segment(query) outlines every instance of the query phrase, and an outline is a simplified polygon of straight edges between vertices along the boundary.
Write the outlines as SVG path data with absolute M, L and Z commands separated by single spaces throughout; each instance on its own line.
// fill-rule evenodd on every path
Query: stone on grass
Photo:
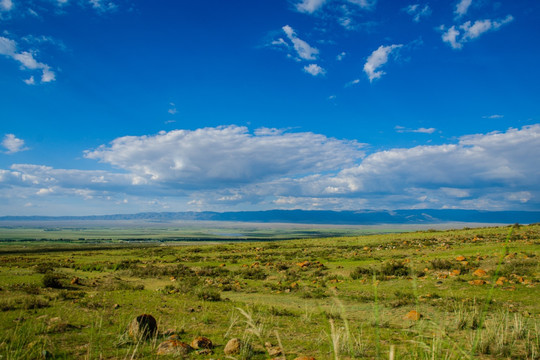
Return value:
M 478 279 L 474 280 L 469 281 L 469 284 L 477 286 L 479 286 L 487 284 L 488 283 L 484 280 Z
M 158 345 L 157 355 L 182 355 L 180 356 L 186 355 L 192 350 L 191 346 L 181 341 L 177 340 L 166 340 Z
M 404 319 L 408 320 L 412 320 L 417 321 L 424 316 L 415 310 L 410 310 L 404 317 Z
M 480 269 L 478 269 L 472 273 L 474 274 L 472 275 L 479 277 L 483 277 L 487 276 L 487 272 L 484 270 L 479 268 Z
M 129 326 L 129 335 L 136 340 L 147 339 L 155 335 L 157 331 L 157 324 L 156 320 L 152 315 L 146 314 L 142 314 L 133 319 Z
M 242 348 L 249 346 L 248 345 L 238 338 L 232 338 L 232 339 L 228 341 L 226 345 L 225 344 L 224 353 L 227 355 L 233 355 L 238 354 L 241 352 Z
M 195 349 L 211 349 L 213 348 L 213 344 L 211 340 L 207 338 L 202 336 L 197 336 L 191 343 L 191 347 Z
M 465 261 L 466 259 L 464 256 L 460 255 L 461 256 L 457 256 L 455 260 L 458 261 Z

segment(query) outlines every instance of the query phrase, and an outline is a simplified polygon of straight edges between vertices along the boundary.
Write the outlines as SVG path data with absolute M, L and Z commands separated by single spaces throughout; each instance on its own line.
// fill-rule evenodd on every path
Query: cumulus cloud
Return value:
M 321 76 L 326 74 L 326 70 L 318 65 L 316 64 L 310 64 L 305 66 L 304 66 L 303 70 L 307 73 L 311 74 L 313 76 L 317 76 L 321 75 Z
M 338 61 L 342 61 L 346 56 L 347 54 L 346 52 L 342 52 L 336 56 L 336 60 Z
M 0 144 L 7 150 L 6 152 L 7 154 L 11 154 L 27 150 L 29 148 L 25 147 L 25 143 L 24 140 L 18 138 L 13 134 L 6 134 L 3 139 L 2 143 Z
M 322 7 L 327 1 L 328 0 L 303 0 L 303 1 L 297 4 L 296 5 L 296 9 L 301 12 L 308 13 L 313 13 Z
M 457 144 L 447 144 L 432 146 L 419 146 L 407 149 L 395 149 L 377 152 L 368 156 L 357 166 L 343 170 L 338 175 L 318 179 L 310 184 L 314 193 L 323 193 L 331 189 L 333 194 L 349 194 L 356 193 L 360 196 L 377 194 L 381 197 L 403 196 L 408 197 L 408 201 L 419 196 L 439 200 L 439 206 L 451 203 L 449 196 L 459 205 L 466 207 L 474 207 L 472 203 L 458 203 L 460 198 L 468 197 L 489 199 L 489 203 L 494 204 L 496 195 L 504 196 L 509 200 L 509 194 L 526 192 L 535 193 L 537 203 L 540 192 L 540 169 L 535 165 L 536 158 L 529 156 L 540 152 L 540 125 L 536 124 L 518 129 L 512 128 L 505 132 L 471 135 L 461 137 Z M 476 207 L 481 209 L 483 205 L 479 202 Z M 520 196 L 519 201 L 526 197 Z
M 460 1 L 456 6 L 456 8 L 454 12 L 456 15 L 456 17 L 460 17 L 464 16 L 467 12 L 469 8 L 472 3 L 472 0 L 460 0 Z
M 315 60 L 319 54 L 319 50 L 311 46 L 306 42 L 298 37 L 295 32 L 293 28 L 288 25 L 284 25 L 282 29 L 290 41 L 291 41 L 296 52 L 299 57 L 304 60 Z
M 173 187 L 219 187 L 252 183 L 271 178 L 303 174 L 313 172 L 335 170 L 346 164 L 350 164 L 363 155 L 357 142 L 342 141 L 311 133 L 268 133 L 250 134 L 247 128 L 235 126 L 222 126 L 224 127 L 198 129 L 193 131 L 185 130 L 176 130 L 155 135 L 137 137 L 129 136 L 116 139 L 108 146 L 104 146 L 86 152 L 85 157 L 110 164 L 152 182 L 165 183 Z
M 479 37 L 486 32 L 495 31 L 499 29 L 504 25 L 513 21 L 514 19 L 512 15 L 508 15 L 506 18 L 497 20 L 486 19 L 482 20 L 476 20 L 474 23 L 470 21 L 465 22 L 457 28 L 453 26 L 447 29 L 443 26 L 439 27 L 443 31 L 442 40 L 450 45 L 453 49 L 462 49 L 463 44 Z
M 12 0 L 0 0 L 0 11 L 9 11 L 13 8 L 13 4 Z
M 250 205 L 260 208 L 347 209 L 372 208 L 453 208 L 496 209 L 537 208 L 540 204 L 540 170 L 533 154 L 540 153 L 540 124 L 505 131 L 462 136 L 453 143 L 377 151 L 365 156 L 359 143 L 334 139 L 311 133 L 291 133 L 278 129 L 260 129 L 252 134 L 245 128 L 233 126 L 164 132 L 151 136 L 123 137 L 86 153 L 86 157 L 113 165 L 118 172 L 94 170 L 59 169 L 41 165 L 16 164 L 7 170 L 0 170 L 0 197 L 4 200 L 14 196 L 21 196 L 20 207 L 29 202 L 39 205 L 49 197 L 76 197 L 86 202 L 105 202 L 122 204 L 126 198 L 131 205 L 154 203 L 183 203 L 187 209 L 195 205 L 200 211 L 214 207 L 221 210 Z M 413 131 L 431 132 L 421 128 Z M 172 196 L 178 200 L 165 201 Z
M 413 21 L 416 22 L 420 22 L 420 20 L 424 17 L 428 17 L 430 16 L 432 12 L 431 8 L 427 4 L 423 7 L 419 4 L 411 4 L 404 8 L 405 12 L 413 17 Z
M 17 45 L 15 41 L 5 37 L 0 36 L 0 55 L 3 55 L 18 61 L 23 69 L 36 70 L 42 70 L 41 82 L 44 83 L 50 82 L 55 80 L 55 73 L 51 69 L 49 65 L 39 62 L 34 58 L 34 53 L 27 51 L 17 52 Z M 27 84 L 33 84 L 33 82 L 28 81 Z
M 400 48 L 404 45 L 400 44 L 395 45 L 385 46 L 382 45 L 369 56 L 364 66 L 364 71 L 368 77 L 371 83 L 375 79 L 377 79 L 386 73 L 383 71 L 378 69 L 388 62 L 388 58 L 391 53 L 395 50 Z

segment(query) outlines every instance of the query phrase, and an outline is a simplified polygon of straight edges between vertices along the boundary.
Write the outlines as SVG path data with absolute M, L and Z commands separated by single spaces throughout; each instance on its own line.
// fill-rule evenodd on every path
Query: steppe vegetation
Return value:
M 67 248 L 58 243 L 53 250 L 33 252 L 11 251 L 13 244 L 0 246 L 0 359 L 146 359 L 150 358 L 231 359 L 310 359 L 539 359 L 539 305 L 538 300 L 540 225 L 520 226 L 315 239 L 174 246 L 128 246 L 107 249 Z M 134 329 L 134 319 L 143 314 L 151 314 L 157 321 L 157 329 Z M 200 336 L 211 340 L 213 349 L 193 349 L 176 345 L 190 342 Z M 239 351 L 225 353 L 225 345 L 233 338 L 240 339 Z M 173 355 L 161 355 L 164 340 L 177 347 Z

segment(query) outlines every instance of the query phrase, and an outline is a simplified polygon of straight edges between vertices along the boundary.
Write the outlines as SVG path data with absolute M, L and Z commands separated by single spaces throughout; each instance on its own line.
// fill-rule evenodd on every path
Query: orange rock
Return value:
M 472 275 L 479 277 L 483 277 L 487 276 L 487 274 L 485 270 L 478 268 L 480 269 L 478 269 L 472 273 L 474 274 Z
M 306 261 L 301 262 L 296 264 L 298 266 L 302 268 L 307 267 L 310 265 L 310 262 L 306 260 Z
M 418 320 L 424 316 L 415 310 L 411 310 L 411 311 L 407 313 L 404 317 L 404 319 L 409 320 L 417 321 Z
M 159 344 L 157 351 L 157 355 L 186 355 L 192 350 L 191 346 L 187 344 L 177 340 L 167 340 Z
M 474 285 L 475 285 L 479 286 L 484 285 L 488 283 L 484 280 L 476 279 L 478 280 L 473 280 L 469 281 L 469 284 Z
M 459 269 L 455 269 L 451 271 L 450 275 L 453 276 L 457 276 L 461 274 L 461 270 Z
M 195 349 L 209 349 L 213 348 L 213 344 L 211 340 L 207 338 L 202 336 L 197 336 L 191 343 L 191 347 Z
M 466 259 L 464 256 L 460 255 L 461 256 L 457 256 L 455 260 L 460 261 L 465 261 Z
M 496 282 L 496 285 L 502 286 L 506 282 L 508 282 L 508 279 L 505 277 L 499 277 Z

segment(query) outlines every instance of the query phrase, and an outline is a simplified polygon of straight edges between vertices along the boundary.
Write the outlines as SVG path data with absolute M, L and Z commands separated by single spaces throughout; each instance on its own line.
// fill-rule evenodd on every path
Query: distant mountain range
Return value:
M 86 221 L 97 220 L 109 220 L 113 221 L 126 220 L 140 220 L 162 222 L 175 220 L 208 221 L 229 221 L 275 223 L 335 224 L 348 225 L 403 224 L 422 224 L 454 222 L 491 223 L 511 224 L 515 223 L 526 224 L 540 222 L 540 211 L 489 211 L 467 210 L 438 210 L 425 209 L 419 210 L 372 211 L 368 210 L 352 211 L 280 210 L 228 212 L 151 212 L 132 214 L 98 215 L 92 216 L 8 216 L 0 217 L 0 221 L 57 221 L 82 220 Z

